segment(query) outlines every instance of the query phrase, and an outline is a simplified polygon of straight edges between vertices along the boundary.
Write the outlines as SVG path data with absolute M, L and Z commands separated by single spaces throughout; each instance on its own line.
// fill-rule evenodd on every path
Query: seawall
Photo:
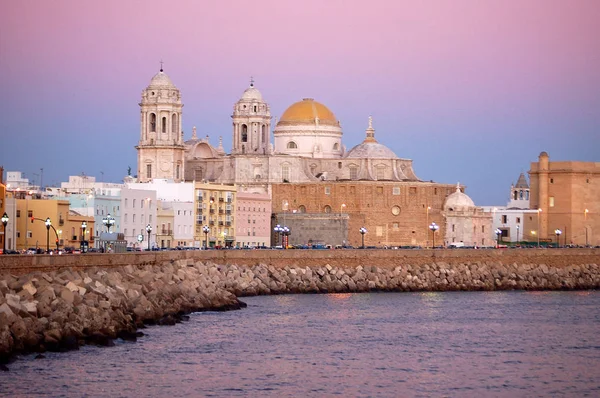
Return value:
M 164 253 L 63 256 L 6 256 L 0 260 L 0 363 L 21 352 L 74 349 L 84 343 L 109 344 L 115 338 L 135 339 L 144 324 L 170 324 L 185 319 L 185 314 L 193 311 L 238 309 L 244 305 L 236 297 L 261 294 L 392 291 L 508 290 L 518 289 L 533 290 L 596 289 L 600 287 L 600 260 L 597 250 L 583 249 L 505 251 L 503 250 L 480 250 L 401 251 L 389 250 L 363 251 L 329 250 L 168 252 Z M 9 257 L 22 260 L 11 265 Z

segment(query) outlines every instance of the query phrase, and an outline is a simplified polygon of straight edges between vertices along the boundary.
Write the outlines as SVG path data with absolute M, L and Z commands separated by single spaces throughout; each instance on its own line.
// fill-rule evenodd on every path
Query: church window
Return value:
M 523 190 L 520 190 L 519 193 L 519 199 L 520 199 L 522 200 L 524 196 L 524 194 Z
M 282 177 L 282 181 L 285 182 L 289 182 L 290 180 L 290 166 L 288 165 L 282 165 L 281 171 Z
M 526 200 L 529 200 L 529 190 L 526 190 L 525 195 L 526 193 Z
M 550 197 L 549 198 L 549 205 L 550 207 L 554 207 L 555 203 L 554 197 L 552 196 Z
M 177 165 L 176 168 L 176 179 L 180 179 L 180 165 Z
M 241 138 L 242 142 L 248 142 L 248 130 L 247 125 L 243 124 L 242 123 L 242 127 Z
M 452 232 L 455 232 L 455 224 L 452 224 Z
M 384 168 L 382 167 L 378 167 L 376 171 L 376 178 L 377 180 L 381 180 L 384 179 Z
M 338 169 L 341 169 L 342 167 L 342 162 L 338 162 Z
M 554 182 L 553 178 L 551 178 L 550 181 L 551 184 L 555 183 Z
M 353 166 L 349 168 L 350 172 L 350 179 L 354 180 L 358 178 L 358 168 L 354 166 Z
M 504 224 L 508 222 L 508 216 L 506 215 L 502 215 L 502 223 Z
M 327 213 L 331 213 L 331 206 L 327 205 L 324 208 L 324 212 Z
M 393 224 L 392 222 L 392 227 L 394 231 L 398 231 L 399 229 L 399 223 L 395 222 Z
M 326 186 L 324 191 L 326 195 L 330 195 L 331 191 L 330 187 Z
M 172 127 L 171 129 L 173 133 L 177 133 L 178 129 L 177 116 L 177 114 L 173 114 L 172 117 L 171 122 L 172 120 Z
M 153 113 L 151 113 L 150 116 L 150 132 L 155 132 L 156 130 L 156 115 Z
M 297 149 L 297 145 L 294 141 L 290 141 L 289 143 L 288 141 L 287 148 L 290 149 Z
M 485 233 L 485 226 L 482 225 L 482 229 L 481 232 L 484 233 Z
M 152 166 L 151 164 L 147 164 L 147 168 L 146 172 L 147 176 L 148 179 L 152 178 Z
M 518 191 L 515 190 L 513 194 L 513 199 L 516 200 L 517 200 L 518 196 Z
M 336 142 L 333 146 L 333 150 L 335 151 L 339 150 L 339 144 L 337 143 Z
M 162 117 L 161 126 L 161 131 L 162 133 L 166 133 L 167 131 L 167 121 L 166 117 Z
M 521 222 L 521 221 L 520 217 L 517 217 L 516 220 L 517 224 L 520 224 Z
M 253 108 L 254 112 L 257 112 L 257 107 L 255 104 Z
M 393 187 L 393 189 L 392 194 L 395 195 L 400 195 L 400 187 Z
M 201 169 L 196 169 L 194 172 L 194 179 L 197 181 L 202 181 L 203 179 L 203 169 L 199 168 Z
M 261 142 L 265 143 L 267 141 L 266 138 L 266 125 L 263 124 L 261 127 Z
M 304 205 L 302 205 L 298 207 L 298 212 L 301 213 L 305 213 L 306 211 L 306 209 Z

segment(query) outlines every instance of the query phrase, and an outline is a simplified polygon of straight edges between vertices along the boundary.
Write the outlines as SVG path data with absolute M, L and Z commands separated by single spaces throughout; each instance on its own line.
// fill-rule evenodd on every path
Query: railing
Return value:
M 215 210 L 214 209 L 210 209 L 210 214 L 214 214 L 215 212 Z
M 232 223 L 231 222 L 227 222 L 226 221 L 225 226 L 231 226 Z
M 161 235 L 171 235 L 173 234 L 173 230 L 162 229 L 161 231 Z

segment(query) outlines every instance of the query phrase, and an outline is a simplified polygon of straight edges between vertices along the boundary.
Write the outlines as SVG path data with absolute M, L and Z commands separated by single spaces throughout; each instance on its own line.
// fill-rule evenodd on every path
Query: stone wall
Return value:
M 212 251 L 201 254 L 220 258 L 219 262 L 199 259 L 189 253 L 162 253 L 143 255 L 62 256 L 30 256 L 40 268 L 60 265 L 59 270 L 16 275 L 0 271 L 0 363 L 18 352 L 73 349 L 84 343 L 108 344 L 115 338 L 136 339 L 137 328 L 147 323 L 172 324 L 191 311 L 240 308 L 243 304 L 236 297 L 261 294 L 347 292 L 392 291 L 411 291 L 581 289 L 596 289 L 600 287 L 600 270 L 597 253 L 589 252 L 535 250 L 516 261 L 509 251 L 480 251 L 479 257 L 469 260 L 458 251 L 436 252 L 430 255 L 394 255 L 394 251 L 378 251 L 377 256 L 360 255 L 345 251 L 328 250 L 318 254 L 311 251 L 275 251 L 267 258 L 278 265 L 262 263 L 241 254 L 254 252 L 234 251 Z M 106 268 L 88 267 L 82 270 L 61 268 L 77 258 L 92 262 L 106 261 Z M 246 260 L 254 264 L 242 264 Z
M 38 271 L 47 272 L 67 268 L 82 270 L 92 267 L 114 268 L 129 265 L 137 266 L 152 265 L 159 265 L 167 261 L 173 261 L 181 259 L 190 259 L 196 261 L 210 261 L 220 264 L 233 264 L 249 266 L 263 264 L 279 267 L 292 266 L 316 266 L 328 264 L 340 267 L 370 266 L 375 264 L 379 267 L 388 268 L 409 264 L 417 265 L 441 261 L 452 264 L 496 261 L 505 264 L 545 264 L 552 267 L 562 267 L 585 264 L 600 263 L 600 249 L 509 249 L 497 250 L 493 249 L 479 250 L 464 249 L 424 250 L 359 250 L 228 250 L 143 252 L 118 254 L 96 254 L 52 256 L 48 255 L 16 255 L 0 256 L 0 275 L 7 273 L 18 275 Z

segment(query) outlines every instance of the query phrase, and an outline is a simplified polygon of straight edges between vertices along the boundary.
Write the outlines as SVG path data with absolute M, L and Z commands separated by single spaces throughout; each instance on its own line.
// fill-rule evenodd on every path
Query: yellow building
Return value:
M 94 223 L 93 217 L 86 217 L 75 214 L 70 214 L 68 201 L 62 200 L 49 200 L 26 197 L 15 201 L 17 205 L 15 225 L 16 231 L 16 249 L 21 250 L 31 248 L 40 248 L 44 250 L 72 245 L 78 247 L 76 243 L 82 232 L 82 222 L 87 221 L 86 236 L 91 237 L 88 231 L 93 231 Z M 46 220 L 50 221 L 49 227 L 46 226 Z
M 530 224 L 527 228 L 533 230 L 539 229 L 539 238 L 546 241 L 555 241 L 558 231 L 561 244 L 590 245 L 600 245 L 600 162 L 586 162 L 570 161 L 550 162 L 547 152 L 542 152 L 539 157 L 539 161 L 531 163 L 530 175 L 531 189 L 531 209 L 538 209 L 539 221 L 535 216 L 531 217 Z
M 173 232 L 174 218 L 174 211 L 172 206 L 167 206 L 167 203 L 160 201 L 158 203 L 157 215 L 157 219 L 156 242 L 159 248 L 171 248 L 174 240 Z
M 234 184 L 211 184 L 195 182 L 194 205 L 195 218 L 194 240 L 201 243 L 200 246 L 207 246 L 211 247 L 218 246 L 222 247 L 225 246 L 230 247 L 235 245 L 235 215 L 237 188 Z

